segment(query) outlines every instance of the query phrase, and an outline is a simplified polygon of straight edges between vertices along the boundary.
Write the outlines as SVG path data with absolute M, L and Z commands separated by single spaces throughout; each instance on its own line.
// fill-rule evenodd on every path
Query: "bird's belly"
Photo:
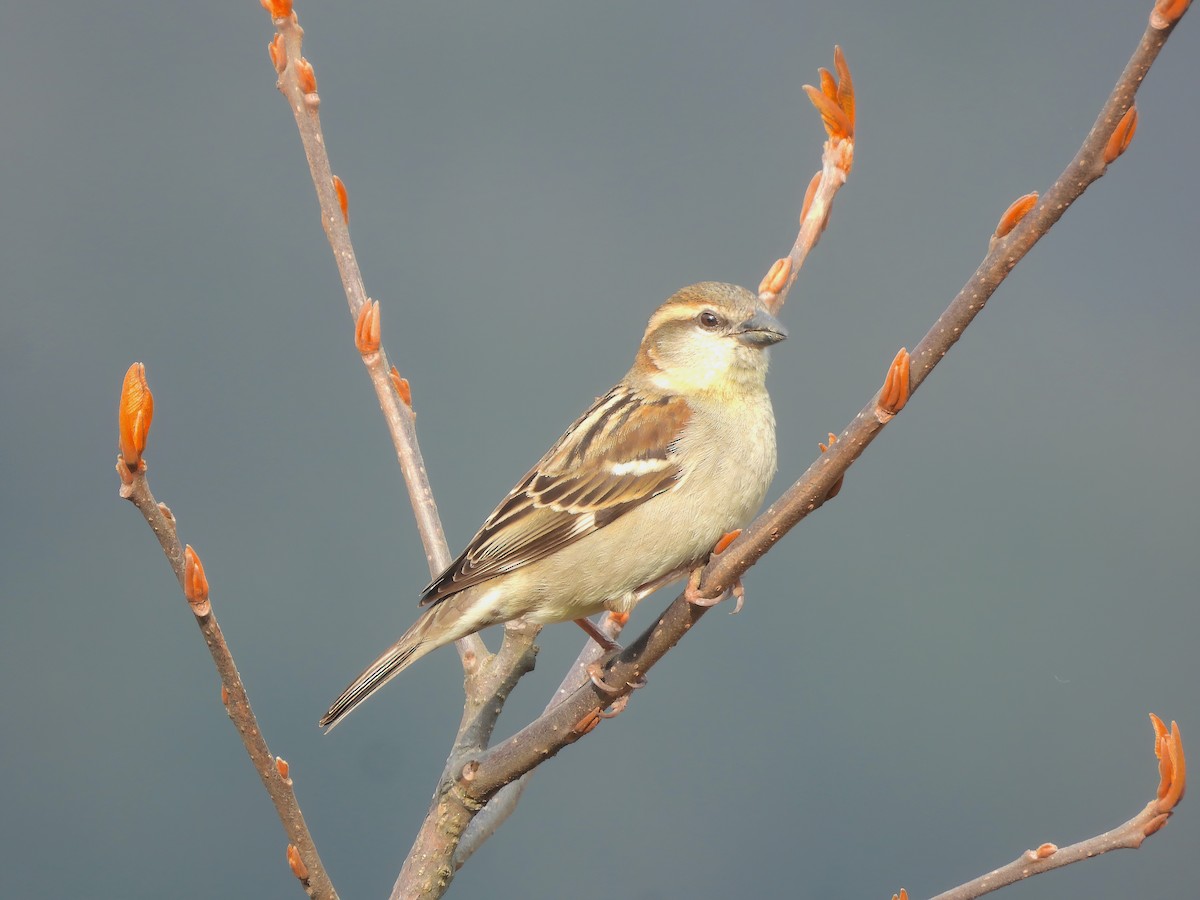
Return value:
M 744 418 L 737 433 L 716 444 L 723 451 L 704 455 L 682 478 L 677 488 L 655 497 L 595 533 L 528 567 L 528 583 L 534 586 L 528 618 L 537 622 L 564 621 L 627 605 L 638 588 L 674 570 L 704 561 L 722 535 L 746 525 L 761 505 L 776 467 L 773 417 L 768 408 L 764 417 L 749 423 Z

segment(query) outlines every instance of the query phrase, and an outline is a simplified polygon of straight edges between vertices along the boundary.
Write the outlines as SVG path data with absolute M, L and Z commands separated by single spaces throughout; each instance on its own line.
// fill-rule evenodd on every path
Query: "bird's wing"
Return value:
M 495 509 L 461 555 L 422 592 L 421 606 L 435 603 L 463 589 L 537 561 L 594 532 L 653 497 L 676 487 L 680 473 L 672 448 L 691 417 L 687 403 L 679 397 L 648 398 L 622 384 L 595 402 Z

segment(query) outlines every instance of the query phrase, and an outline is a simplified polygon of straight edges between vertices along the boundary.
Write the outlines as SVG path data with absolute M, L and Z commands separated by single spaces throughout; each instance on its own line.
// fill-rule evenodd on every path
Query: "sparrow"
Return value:
M 628 612 L 643 596 L 703 563 L 722 536 L 745 525 L 760 507 L 777 466 L 774 414 L 765 384 L 769 347 L 786 338 L 788 332 L 753 292 L 731 284 L 704 282 L 681 289 L 651 316 L 632 368 L 615 386 L 591 405 L 498 505 L 459 557 L 423 590 L 419 605 L 426 609 L 410 628 L 354 680 L 319 721 L 328 731 L 380 687 L 428 652 L 489 626 L 522 617 L 537 624 L 576 620 L 592 635 L 586 617 L 603 611 Z

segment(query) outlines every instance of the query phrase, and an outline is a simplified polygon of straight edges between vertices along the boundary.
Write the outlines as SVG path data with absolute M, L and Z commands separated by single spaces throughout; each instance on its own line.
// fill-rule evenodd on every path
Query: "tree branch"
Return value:
M 1135 816 L 1115 829 L 1063 848 L 1047 843 L 1024 853 L 1011 863 L 936 896 L 931 900 L 971 900 L 1019 881 L 1101 855 L 1112 850 L 1138 848 L 1146 838 L 1159 830 L 1172 814 L 1186 787 L 1186 767 L 1181 736 L 1178 726 L 1174 721 L 1169 732 L 1158 717 L 1150 714 L 1156 733 L 1155 752 L 1160 761 L 1160 781 L 1156 797 Z
M 127 451 L 118 459 L 117 470 L 122 482 L 120 496 L 131 501 L 141 513 L 156 536 L 184 592 L 213 660 L 221 681 L 223 703 L 264 786 L 291 843 L 287 853 L 292 870 L 310 897 L 316 900 L 336 900 L 338 895 L 321 860 L 296 798 L 287 762 L 272 755 L 252 710 L 247 693 L 208 598 L 208 585 L 198 558 L 190 546 L 183 547 L 178 537 L 174 516 L 166 506 L 157 502 L 149 488 L 145 462 L 140 459 L 149 425 L 147 420 L 134 470 L 126 464 Z M 125 413 L 127 392 L 123 390 L 121 412 Z

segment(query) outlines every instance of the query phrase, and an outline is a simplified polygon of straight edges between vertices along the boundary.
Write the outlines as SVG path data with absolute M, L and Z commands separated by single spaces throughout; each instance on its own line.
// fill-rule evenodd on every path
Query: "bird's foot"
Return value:
M 626 686 L 617 686 L 611 685 L 604 680 L 606 660 L 595 661 L 588 666 L 586 670 L 592 683 L 599 691 L 610 696 L 618 694 L 627 687 L 631 690 L 635 690 L 645 686 L 647 682 L 644 676 L 638 676 L 635 682 L 628 682 Z M 609 715 L 600 714 L 606 718 L 614 716 L 624 709 L 629 695 L 625 695 L 614 700 L 612 707 L 616 710 Z
M 730 614 L 735 614 L 741 611 L 745 598 L 745 589 L 739 577 L 732 586 L 714 597 L 705 596 L 700 590 L 700 583 L 704 566 L 698 566 L 690 573 L 684 593 L 684 599 L 691 604 L 702 607 L 711 607 L 721 602 L 732 594 L 736 600 L 734 608 Z M 713 557 L 721 554 L 741 533 L 740 529 L 727 534 L 717 543 L 712 552 Z

